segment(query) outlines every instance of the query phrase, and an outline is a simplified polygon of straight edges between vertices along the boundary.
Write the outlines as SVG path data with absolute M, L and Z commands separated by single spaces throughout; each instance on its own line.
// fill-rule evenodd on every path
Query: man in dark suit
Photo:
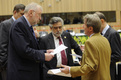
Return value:
M 52 32 L 44 37 L 42 37 L 41 41 L 40 46 L 42 45 L 41 49 L 53 49 L 57 48 L 60 44 L 60 40 L 61 42 L 61 43 L 68 47 L 67 49 L 61 52 L 56 54 L 54 58 L 50 61 L 45 63 L 44 66 L 44 80 L 71 80 L 71 78 L 56 76 L 47 74 L 47 73 L 49 69 L 53 69 L 60 68 L 61 66 L 61 64 L 72 66 L 74 65 L 72 57 L 70 54 L 72 54 L 71 49 L 74 49 L 75 53 L 79 55 L 82 55 L 82 51 L 81 51 L 79 46 L 78 45 L 74 40 L 70 34 L 71 33 L 63 32 L 63 24 L 64 26 L 63 20 L 59 17 L 54 17 L 52 18 L 51 19 L 49 23 L 50 28 L 52 31 Z M 64 52 L 64 56 L 63 54 Z M 65 59 L 64 57 L 65 55 Z
M 52 50 L 39 50 L 39 47 L 37 42 L 35 36 L 32 26 L 37 24 L 41 18 L 42 8 L 39 4 L 33 3 L 27 5 L 24 11 L 24 15 L 15 21 L 12 25 L 10 32 L 9 40 L 8 53 L 8 65 L 7 80 L 42 80 L 42 63 L 45 61 L 49 61 L 54 57 L 50 52 L 54 51 Z
M 19 4 L 15 5 L 15 6 L 13 10 L 13 16 L 9 19 L 2 22 L 1 21 L 0 28 L 0 69 L 2 77 L 2 80 L 6 80 L 6 74 L 7 60 L 8 45 L 9 39 L 9 31 L 12 23 L 17 19 L 23 15 L 25 7 L 23 4 Z
M 106 21 L 106 18 L 103 13 L 99 12 L 94 13 L 97 14 L 99 17 L 102 23 L 100 31 L 101 32 L 103 36 L 107 38 L 110 44 L 112 52 L 111 55 L 111 61 L 110 68 L 111 80 L 116 80 L 116 61 L 117 63 L 120 59 L 121 61 L 121 46 L 120 37 L 117 31 L 116 31 L 109 26 Z

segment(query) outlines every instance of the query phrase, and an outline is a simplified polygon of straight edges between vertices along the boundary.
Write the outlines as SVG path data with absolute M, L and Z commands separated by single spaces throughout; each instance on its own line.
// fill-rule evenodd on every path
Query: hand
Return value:
M 38 38 L 40 37 L 38 32 L 36 28 L 36 26 L 34 29 L 35 37 Z
M 54 51 L 54 49 L 51 49 L 47 50 L 47 53 L 50 53 Z
M 55 56 L 49 53 L 45 53 L 45 61 L 49 61 Z
M 80 48 L 82 51 L 83 52 L 85 48 L 85 46 L 83 45 L 81 45 Z
M 61 72 L 62 72 L 66 74 L 70 73 L 69 72 L 69 66 L 64 65 L 60 64 L 62 65 L 60 66 L 64 68 L 60 68 Z
M 81 60 L 79 63 L 80 67 L 81 65 Z

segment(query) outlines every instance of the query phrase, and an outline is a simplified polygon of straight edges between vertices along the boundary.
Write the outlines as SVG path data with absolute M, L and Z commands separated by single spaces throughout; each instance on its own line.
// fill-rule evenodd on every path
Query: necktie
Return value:
M 35 37 L 36 42 L 38 40 L 36 39 L 34 31 L 32 26 L 30 26 L 30 28 L 34 37 Z
M 61 50 L 61 55 L 62 63 L 63 65 L 67 65 L 67 60 L 66 55 L 64 49 L 62 52 Z M 62 43 L 61 39 L 62 38 L 58 37 L 59 41 L 59 45 L 63 44 Z

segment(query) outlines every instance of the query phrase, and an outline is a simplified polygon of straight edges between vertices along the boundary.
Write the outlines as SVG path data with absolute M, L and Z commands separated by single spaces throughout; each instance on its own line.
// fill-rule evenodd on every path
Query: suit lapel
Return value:
M 33 37 L 34 39 L 34 37 L 30 29 L 28 24 L 27 23 L 27 22 L 23 16 L 22 15 L 22 19 L 25 25 L 29 31 L 30 33 Z
M 52 33 L 50 33 L 49 36 L 48 41 L 52 48 L 55 49 L 55 45 L 54 40 Z
M 106 37 L 107 38 L 111 29 L 112 28 L 109 28 L 104 35 L 104 37 Z
M 14 22 L 13 18 L 11 16 L 10 20 L 11 24 Z
M 39 46 L 37 42 L 37 40 L 35 40 L 35 38 L 32 32 L 31 31 L 31 30 L 28 24 L 27 23 L 27 22 L 23 16 L 21 18 L 27 29 L 28 31 L 29 29 L 29 35 L 30 33 L 33 38 L 34 42 L 36 42 L 38 49 L 39 47 Z
M 48 44 L 50 45 L 49 48 L 49 49 L 52 48 L 50 49 L 55 49 L 55 45 L 54 38 L 52 34 L 52 32 L 51 32 L 48 37 Z M 54 56 L 56 57 L 52 58 L 56 60 L 54 60 L 55 62 L 57 66 L 57 55 Z
M 67 46 L 68 41 L 67 40 L 67 36 L 62 33 L 61 37 L 62 37 L 64 45 Z
M 64 45 L 67 46 L 68 46 L 69 41 L 68 41 L 67 37 L 63 32 L 61 36 L 62 37 Z M 68 48 L 64 51 L 66 51 L 67 59 L 69 55 L 68 52 Z

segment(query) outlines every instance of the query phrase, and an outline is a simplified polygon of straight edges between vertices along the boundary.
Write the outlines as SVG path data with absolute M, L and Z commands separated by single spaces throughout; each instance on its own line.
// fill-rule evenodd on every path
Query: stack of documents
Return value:
M 66 74 L 60 71 L 62 70 L 58 69 L 50 69 L 48 72 L 48 74 L 51 74 L 61 76 L 67 77 L 71 77 L 71 76 L 70 72 L 69 74 Z

